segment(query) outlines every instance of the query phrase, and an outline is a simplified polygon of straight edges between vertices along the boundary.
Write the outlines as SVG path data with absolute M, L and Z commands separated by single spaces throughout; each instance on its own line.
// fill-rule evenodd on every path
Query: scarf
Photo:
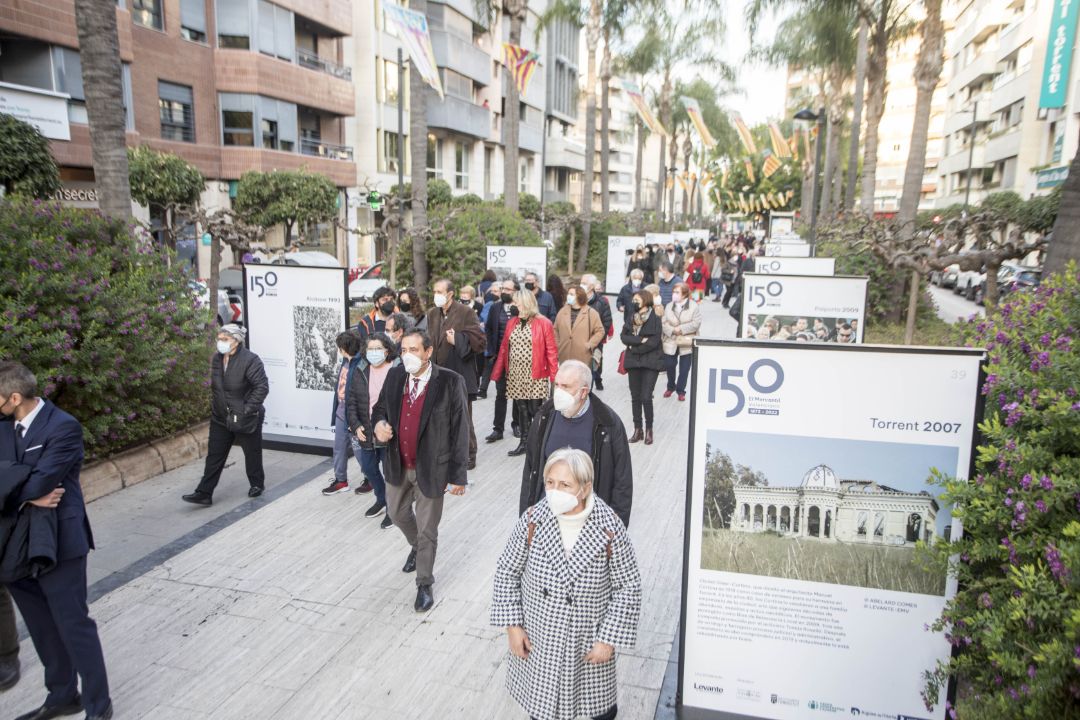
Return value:
M 644 323 L 648 320 L 652 313 L 651 307 L 643 317 L 640 313 L 635 312 L 632 317 L 633 331 L 634 336 L 639 335 Z

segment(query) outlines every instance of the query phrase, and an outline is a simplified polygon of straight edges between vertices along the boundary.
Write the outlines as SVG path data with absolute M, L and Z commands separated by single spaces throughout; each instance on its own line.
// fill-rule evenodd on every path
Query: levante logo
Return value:
M 724 694 L 724 687 L 695 682 L 693 686 L 695 690 L 717 694 Z
M 771 397 L 780 389 L 784 382 L 785 376 L 783 368 L 776 360 L 763 358 L 753 362 L 745 369 L 722 369 L 710 368 L 708 376 L 708 400 L 710 404 L 717 402 L 717 380 L 719 374 L 719 390 L 730 395 L 733 400 L 732 406 L 726 411 L 726 417 L 735 417 L 746 409 L 748 414 L 771 415 L 779 415 L 779 398 Z M 748 398 L 746 385 L 750 393 Z

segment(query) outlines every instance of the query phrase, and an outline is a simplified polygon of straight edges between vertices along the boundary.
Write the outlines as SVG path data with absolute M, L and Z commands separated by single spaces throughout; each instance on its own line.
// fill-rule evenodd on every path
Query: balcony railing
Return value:
M 298 65 L 305 68 L 325 73 L 343 80 L 351 81 L 352 77 L 352 72 L 350 67 L 337 64 L 321 57 L 318 54 L 303 48 L 296 48 L 296 61 Z
M 338 145 L 310 139 L 300 139 L 300 151 L 303 155 L 319 157 L 335 160 L 353 161 L 353 148 L 348 146 Z

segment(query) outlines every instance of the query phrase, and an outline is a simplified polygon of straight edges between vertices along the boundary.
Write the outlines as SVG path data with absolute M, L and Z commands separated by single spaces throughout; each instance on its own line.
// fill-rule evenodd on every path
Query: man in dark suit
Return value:
M 499 293 L 499 301 L 494 303 L 489 310 L 485 325 L 486 347 L 492 358 L 491 365 L 498 354 L 509 318 L 509 311 L 513 293 L 519 289 L 517 284 L 512 278 L 502 281 Z M 493 425 L 493 431 L 484 439 L 488 443 L 493 443 L 503 439 L 503 435 L 507 410 L 506 375 L 496 381 L 496 394 Z M 520 437 L 521 432 L 515 420 L 511 419 L 511 426 L 515 437 Z M 491 374 L 490 364 L 487 372 Z
M 540 314 L 544 315 L 549 320 L 554 322 L 557 312 L 553 296 L 540 286 L 538 275 L 533 272 L 528 272 L 524 278 L 524 285 L 526 289 L 532 292 L 536 298 Z
M 102 649 L 95 622 L 88 616 L 86 558 L 94 544 L 78 477 L 84 455 L 82 429 L 78 421 L 48 401 L 36 397 L 37 378 L 20 363 L 1 362 L 0 373 L 0 414 L 14 416 L 14 423 L 0 423 L 0 458 L 33 467 L 18 499 L 20 507 L 25 502 L 57 509 L 57 567 L 36 578 L 25 578 L 9 585 L 9 590 L 22 615 L 45 670 L 47 697 L 42 707 L 20 716 L 15 720 L 45 720 L 86 710 L 88 720 L 112 718 L 112 709 Z M 82 680 L 82 695 L 78 692 L 78 678 Z
M 433 606 L 433 573 L 444 494 L 463 495 L 465 491 L 469 448 L 467 402 L 464 380 L 456 373 L 432 363 L 433 346 L 425 331 L 413 330 L 402 336 L 402 364 L 390 370 L 371 416 L 375 439 L 387 445 L 384 463 L 388 514 L 412 547 L 403 569 L 407 573 L 416 571 L 417 596 L 414 607 L 417 612 L 425 612 Z
M 433 306 L 427 313 L 427 329 L 433 344 L 432 360 L 437 366 L 451 370 L 462 376 L 465 384 L 468 401 L 469 460 L 468 469 L 474 469 L 476 464 L 477 444 L 472 418 L 472 405 L 478 391 L 478 380 L 476 370 L 476 356 L 485 349 L 485 334 L 479 323 L 478 317 L 472 308 L 456 301 L 454 285 L 449 279 L 437 279 L 433 285 Z

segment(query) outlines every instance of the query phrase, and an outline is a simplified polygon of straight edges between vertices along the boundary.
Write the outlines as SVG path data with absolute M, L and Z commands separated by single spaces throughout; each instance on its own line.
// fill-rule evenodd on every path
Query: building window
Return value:
M 494 157 L 494 149 L 486 146 L 484 149 L 484 190 L 485 198 L 491 197 L 492 192 Z
M 383 62 L 383 103 L 396 104 L 399 96 L 398 69 L 397 63 L 387 60 Z
M 445 93 L 452 96 L 469 101 L 473 101 L 473 84 L 471 79 L 461 74 L 445 68 L 442 72 L 442 80 Z
M 295 29 L 294 16 L 292 12 L 265 0 L 259 0 L 258 7 L 258 41 L 259 51 L 267 55 L 274 56 L 290 62 L 294 61 L 295 49 Z
M 193 95 L 191 87 L 159 81 L 159 111 L 162 139 L 180 142 L 195 142 L 195 131 L 193 109 Z
M 380 159 L 380 171 L 388 173 L 397 173 L 399 165 L 399 152 L 398 137 L 397 133 L 386 131 L 382 131 L 382 153 Z M 407 135 L 405 146 L 407 147 Z
M 264 119 L 261 122 L 261 128 L 262 146 L 266 149 L 278 149 L 278 125 L 276 121 Z
M 236 111 L 222 110 L 223 140 L 224 145 L 254 147 L 254 113 L 247 111 Z
M 161 0 L 132 0 L 132 16 L 134 21 L 140 25 L 158 30 L 163 30 L 163 22 Z
M 528 160 L 522 157 L 519 162 L 519 193 L 527 193 L 529 189 L 529 170 L 530 164 Z
M 427 144 L 427 174 L 429 180 L 438 179 L 442 179 L 442 174 L 443 165 L 442 161 L 443 147 L 443 140 L 429 134 Z
M 455 188 L 459 190 L 469 190 L 469 147 L 463 143 L 455 143 Z
M 205 0 L 180 0 L 181 36 L 188 40 L 201 43 L 205 43 L 207 39 L 206 30 L 206 9 Z
M 250 49 L 253 30 L 251 20 L 252 13 L 249 0 L 216 0 L 216 30 L 218 34 L 218 44 L 220 48 L 231 49 Z

